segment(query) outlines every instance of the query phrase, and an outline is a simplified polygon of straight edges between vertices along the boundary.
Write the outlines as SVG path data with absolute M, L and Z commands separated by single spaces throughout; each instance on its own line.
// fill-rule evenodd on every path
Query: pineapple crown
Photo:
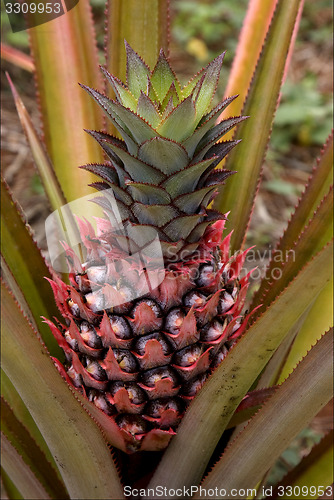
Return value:
M 130 228 L 133 236 L 145 226 L 147 232 L 152 228 L 152 237 L 158 233 L 165 258 L 179 256 L 182 251 L 182 260 L 196 251 L 209 225 L 225 218 L 223 213 L 207 208 L 226 178 L 234 172 L 215 167 L 239 141 L 216 142 L 229 130 L 245 118 L 238 116 L 216 123 L 220 114 L 237 96 L 228 97 L 211 110 L 210 106 L 217 87 L 224 54 L 220 55 L 182 87 L 162 49 L 153 71 L 125 41 L 127 56 L 127 86 L 102 67 L 103 72 L 114 90 L 116 97 L 115 101 L 94 89 L 82 85 L 93 97 L 122 136 L 121 140 L 104 132 L 88 131 L 104 149 L 109 161 L 105 164 L 91 164 L 81 167 L 99 176 L 102 180 L 91 185 L 99 190 L 112 188 L 124 226 Z

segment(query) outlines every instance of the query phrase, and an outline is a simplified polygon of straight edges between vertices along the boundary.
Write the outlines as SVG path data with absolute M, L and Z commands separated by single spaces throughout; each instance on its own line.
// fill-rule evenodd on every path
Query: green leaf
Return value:
M 179 95 L 180 91 L 180 85 L 167 60 L 163 50 L 160 50 L 159 57 L 157 62 L 152 73 L 151 80 L 154 90 L 161 103 L 164 99 L 172 84 L 174 83 L 176 91 Z
M 82 132 L 89 127 L 96 129 L 103 128 L 102 115 L 99 109 L 95 107 L 93 102 L 89 101 L 79 87 L 78 81 L 98 89 L 101 85 L 101 78 L 98 69 L 98 56 L 89 0 L 80 0 L 77 6 L 69 11 L 65 15 L 57 17 L 47 24 L 39 24 L 31 15 L 34 28 L 29 31 L 31 48 L 36 70 L 35 74 L 44 135 L 47 150 L 67 200 L 70 201 L 93 192 L 87 185 L 94 180 L 90 173 L 80 172 L 76 167 L 81 164 L 94 161 L 103 162 L 102 152 L 94 142 Z M 36 13 L 37 18 L 41 14 Z
M 174 140 L 178 142 L 182 142 L 192 134 L 196 126 L 195 122 L 196 112 L 195 105 L 190 95 L 189 97 L 184 100 L 175 108 L 172 111 L 160 125 L 157 130 L 161 136 Z
M 204 78 L 200 85 L 199 93 L 196 98 L 195 104 L 196 110 L 196 126 L 199 122 L 203 116 L 207 112 L 217 88 L 218 82 L 223 61 L 225 53 L 225 51 L 216 58 L 205 68 L 204 73 Z
M 147 87 L 147 81 L 150 71 L 148 67 L 144 62 L 140 56 L 135 52 L 129 44 L 125 41 L 127 60 L 126 70 L 127 78 L 127 84 L 129 89 L 132 93 L 136 100 L 138 99 L 141 91 L 146 91 Z
M 277 245 L 274 254 L 280 258 L 278 262 L 273 258 L 269 264 L 266 274 L 271 277 L 275 267 L 281 268 L 288 254 L 296 253 L 293 248 L 295 243 L 307 224 L 313 219 L 313 224 L 322 224 L 321 217 L 316 216 L 315 212 L 324 201 L 323 198 L 327 196 L 331 197 L 334 195 L 330 192 L 330 187 L 333 183 L 333 135 L 330 135 L 321 156 L 313 170 L 303 194 L 300 200 L 284 234 Z M 258 306 L 261 302 L 265 291 L 268 287 L 268 280 L 264 279 L 261 283 L 260 287 L 253 298 L 252 307 Z M 324 234 L 319 235 L 320 239 L 327 238 L 331 229 L 331 225 L 321 225 Z M 330 213 L 326 215 L 328 220 Z M 328 207 L 328 201 L 326 202 Z
M 208 489 L 214 487 L 223 488 L 229 493 L 234 488 L 239 491 L 244 488 L 254 488 L 266 472 L 275 462 L 291 441 L 312 419 L 332 397 L 332 378 L 331 374 L 333 343 L 333 329 L 325 334 L 322 338 L 312 349 L 291 375 L 265 404 L 261 410 L 255 415 L 244 431 L 239 434 L 232 445 L 228 447 L 222 457 L 204 481 L 202 487 Z M 241 494 L 240 499 L 246 499 L 247 495 Z M 197 499 L 201 497 L 194 495 Z
M 73 396 L 63 379 L 59 375 L 43 346 L 38 341 L 34 332 L 20 312 L 13 298 L 2 283 L 1 288 L 3 315 L 3 336 L 2 363 L 4 371 L 13 383 L 40 429 L 52 453 L 56 458 L 58 467 L 71 498 L 111 498 L 118 499 L 123 498 L 123 493 L 114 464 L 107 446 L 97 426 Z
M 233 102 L 230 108 L 223 112 L 220 119 L 225 119 L 232 115 L 238 115 L 240 114 L 250 86 L 252 77 L 261 52 L 274 10 L 277 4 L 277 0 L 250 0 L 248 3 L 248 9 L 244 20 L 231 70 L 229 74 L 225 94 L 226 97 L 230 95 L 239 94 L 239 99 Z M 233 131 L 227 133 L 226 139 L 232 139 Z
M 141 91 L 138 101 L 137 107 L 135 110 L 137 114 L 143 118 L 155 129 L 159 125 L 161 118 L 155 106 L 149 97 Z
M 42 336 L 43 340 L 51 353 L 56 356 L 63 356 L 62 352 L 49 330 L 40 317 L 43 315 L 51 317 L 60 315 L 55 304 L 51 288 L 45 277 L 51 278 L 49 270 L 33 239 L 27 225 L 23 222 L 19 209 L 15 204 L 10 195 L 5 183 L 1 180 L 1 254 L 5 262 L 3 269 L 7 280 L 15 279 L 13 285 L 17 294 L 23 293 L 23 298 L 20 302 L 28 315 L 30 314 L 38 329 Z
M 138 152 L 138 157 L 146 163 L 147 163 L 162 171 L 165 175 L 170 175 L 183 169 L 189 164 L 189 158 L 184 148 L 178 144 L 170 140 L 159 137 L 155 137 L 141 145 Z
M 202 204 L 203 200 L 208 193 L 212 193 L 216 188 L 216 186 L 208 186 L 190 193 L 187 193 L 181 196 L 174 200 L 174 204 L 181 210 L 189 214 L 194 214 L 200 206 Z
M 234 150 L 230 154 L 226 163 L 226 168 L 236 170 L 239 174 L 231 179 L 227 186 L 216 198 L 214 207 L 224 213 L 229 211 L 233 208 L 226 226 L 227 230 L 234 229 L 231 240 L 231 248 L 232 252 L 238 249 L 242 246 L 248 225 L 265 153 L 270 134 L 273 119 L 281 86 L 286 60 L 295 24 L 299 10 L 301 0 L 292 0 L 288 2 L 279 1 L 259 60 L 257 65 L 242 113 L 251 117 L 239 126 L 234 139 L 242 139 L 242 143 Z M 236 199 L 240 200 L 235 204 Z
M 170 176 L 162 185 L 171 196 L 173 198 L 183 194 L 191 192 L 195 189 L 202 174 L 205 172 L 215 159 L 217 157 L 212 157 L 208 159 L 190 166 L 173 175 Z
M 62 190 L 46 152 L 44 147 L 34 127 L 30 117 L 24 105 L 9 76 L 7 76 L 15 102 L 16 108 L 24 131 L 26 136 L 37 168 L 39 173 L 47 196 L 51 205 L 54 210 L 58 209 L 67 203 L 67 201 L 63 194 Z
M 291 328 L 330 279 L 327 270 L 332 260 L 333 243 L 327 246 L 307 265 L 274 302 L 240 339 L 205 384 L 188 409 L 178 429 L 177 433 L 165 453 L 149 486 L 166 485 L 170 488 L 187 487 L 198 484 L 218 441 L 233 413 L 254 381 Z M 196 424 L 196 433 L 192 432 Z
M 2 453 L 2 466 L 11 480 L 22 494 L 25 499 L 48 500 L 51 498 L 29 467 L 24 461 L 20 455 L 4 434 L 1 431 Z
M 184 141 L 183 145 L 188 153 L 189 157 L 193 157 L 193 155 L 199 143 L 203 137 L 210 129 L 214 124 L 217 119 L 218 113 L 227 107 L 237 96 L 233 96 L 224 100 L 217 106 L 207 115 L 203 118 L 198 127 L 195 131 L 189 138 Z
M 286 379 L 301 359 L 306 355 L 309 350 L 321 336 L 322 332 L 327 331 L 333 323 L 333 279 L 332 279 L 323 290 L 319 294 L 307 315 L 294 341 L 282 368 L 278 382 L 279 383 Z M 329 273 L 331 268 L 328 268 Z
M 320 489 L 324 490 L 329 486 L 333 484 L 333 429 L 317 444 L 313 447 L 310 453 L 302 459 L 300 463 L 287 474 L 279 484 L 275 486 L 271 498 L 276 499 L 281 498 L 285 499 L 290 498 L 287 494 L 289 490 L 287 486 L 291 486 L 294 493 L 294 498 L 297 500 L 305 498 L 305 492 L 314 490 L 320 493 Z
M 178 216 L 178 212 L 173 206 L 167 205 L 156 205 L 152 204 L 146 205 L 136 202 L 132 205 L 131 209 L 133 213 L 141 224 L 146 224 L 161 227 L 168 223 L 172 219 Z
M 165 177 L 161 171 L 143 162 L 132 156 L 124 150 L 115 146 L 117 145 L 110 144 L 110 147 L 122 161 L 124 164 L 124 168 L 131 177 L 133 181 L 138 182 L 157 184 L 162 181 Z
M 126 4 L 121 0 L 113 0 L 109 4 L 106 32 L 108 34 L 106 42 L 106 52 L 109 56 L 107 62 L 110 73 L 125 81 L 126 71 L 126 64 L 123 40 L 127 41 L 127 50 L 132 59 L 130 64 L 135 64 L 131 78 L 131 87 L 140 88 L 140 81 L 136 84 L 136 71 L 138 75 L 145 72 L 145 68 L 141 67 L 141 61 L 136 60 L 134 51 L 138 51 L 149 66 L 153 68 L 156 62 L 160 48 L 164 49 L 165 53 L 168 53 L 169 13 L 169 1 L 165 0 L 161 0 L 157 2 L 149 0 L 127 0 Z M 130 52 L 129 43 L 133 50 Z M 129 80 L 128 84 L 130 88 Z
M 16 419 L 23 423 L 34 440 L 45 455 L 47 459 L 57 471 L 59 479 L 61 478 L 55 462 L 51 453 L 40 431 L 26 406 L 10 380 L 2 368 L 1 370 L 1 394 L 8 403 L 14 413 Z
M 124 106 L 130 109 L 136 113 L 137 101 L 128 89 L 124 86 L 122 82 L 109 73 L 105 68 L 101 67 L 102 70 L 107 79 L 110 83 L 114 91 L 119 102 Z
M 260 301 L 264 307 L 274 300 L 277 295 L 284 289 L 297 273 L 299 269 L 305 265 L 318 251 L 332 239 L 333 235 L 333 188 L 325 197 L 309 223 L 299 237 L 299 238 L 290 250 L 284 253 L 280 252 L 274 253 L 272 259 L 272 263 L 270 272 L 265 274 L 270 277 L 264 279 L 261 284 L 261 289 L 264 290 L 263 295 L 260 299 Z
M 163 230 L 172 241 L 178 241 L 182 239 L 186 239 L 187 237 L 200 221 L 203 215 L 188 215 L 186 216 L 181 216 L 175 219 L 166 226 Z
M 16 418 L 8 403 L 1 397 L 1 428 L 3 433 L 18 453 L 23 460 L 28 466 L 41 484 L 52 498 L 69 498 L 63 485 L 58 478 L 57 473 L 46 459 L 46 457 L 22 423 Z
M 130 192 L 133 199 L 142 203 L 147 204 L 151 203 L 160 204 L 167 204 L 171 203 L 171 199 L 168 193 L 163 189 L 157 186 L 149 184 L 138 183 L 132 182 L 127 182 L 128 189 Z

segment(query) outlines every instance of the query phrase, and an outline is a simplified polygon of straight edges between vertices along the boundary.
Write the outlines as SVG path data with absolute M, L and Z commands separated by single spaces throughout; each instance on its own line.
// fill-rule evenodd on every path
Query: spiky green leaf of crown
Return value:
M 83 86 L 94 98 L 122 136 L 123 141 L 102 132 L 90 131 L 91 135 L 97 140 L 104 150 L 109 160 L 105 165 L 90 164 L 82 167 L 100 176 L 103 181 L 92 185 L 98 189 L 112 188 L 117 201 L 123 224 L 132 228 L 139 226 L 153 227 L 157 230 L 165 257 L 173 246 L 173 255 L 182 251 L 182 258 L 193 253 L 198 246 L 208 226 L 214 221 L 225 218 L 222 213 L 207 208 L 225 179 L 234 172 L 214 169 L 238 141 L 216 142 L 245 117 L 235 117 L 216 123 L 221 112 L 236 96 L 227 98 L 210 111 L 210 106 L 217 87 L 224 54 L 219 56 L 192 78 L 188 84 L 182 87 L 170 66 L 165 54 L 161 51 L 153 72 L 126 42 L 127 60 L 127 86 L 103 69 L 104 74 L 115 92 L 116 100 L 112 100 L 96 90 Z

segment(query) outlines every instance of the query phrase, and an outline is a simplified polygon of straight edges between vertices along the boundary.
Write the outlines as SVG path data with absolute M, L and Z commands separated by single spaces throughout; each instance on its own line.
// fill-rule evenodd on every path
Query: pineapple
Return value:
M 229 258 L 229 235 L 222 240 L 225 215 L 207 207 L 227 177 L 234 172 L 215 168 L 238 141 L 216 142 L 229 130 L 245 118 L 237 117 L 216 123 L 221 112 L 236 96 L 224 100 L 213 109 L 209 109 L 218 83 L 223 57 L 222 53 L 182 88 L 162 50 L 153 72 L 127 43 L 127 85 L 102 69 L 117 98 L 112 100 L 96 90 L 84 87 L 103 109 L 121 136 L 122 140 L 102 132 L 89 131 L 108 155 L 108 163 L 85 165 L 85 169 L 99 176 L 103 181 L 92 184 L 103 196 L 96 201 L 104 207 L 106 214 L 111 213 L 111 204 L 104 190 L 112 190 L 122 222 L 122 231 L 115 231 L 110 217 L 98 219 L 96 233 L 87 220 L 79 221 L 81 237 L 87 253 L 85 263 L 80 262 L 71 248 L 66 248 L 70 271 L 70 285 L 65 284 L 57 276 L 51 283 L 57 304 L 65 320 L 65 324 L 49 324 L 66 357 L 64 366 L 55 359 L 56 366 L 68 383 L 92 403 L 96 411 L 103 412 L 115 434 L 113 444 L 129 454 L 139 450 L 159 450 L 165 448 L 173 435 L 187 407 L 212 371 L 223 359 L 231 346 L 244 330 L 248 318 L 241 315 L 248 283 L 248 276 L 238 279 L 246 253 Z M 147 269 L 140 269 L 134 259 L 126 270 L 117 263 L 129 256 L 128 248 L 143 250 L 142 233 L 158 237 L 163 258 L 163 266 L 152 256 L 147 266 L 161 277 L 156 287 L 145 288 Z

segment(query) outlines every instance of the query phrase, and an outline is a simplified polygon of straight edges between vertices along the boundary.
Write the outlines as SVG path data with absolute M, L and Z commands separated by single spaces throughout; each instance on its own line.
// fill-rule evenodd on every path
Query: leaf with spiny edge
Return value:
M 203 117 L 201 121 L 198 125 L 194 133 L 187 139 L 183 143 L 183 145 L 187 151 L 189 156 L 192 157 L 200 141 L 203 137 L 209 130 L 217 120 L 217 115 L 231 103 L 237 96 L 233 96 L 228 98 L 227 98 L 219 104 L 207 115 Z
M 323 336 L 298 365 L 294 371 L 286 381 L 278 387 L 274 394 L 269 398 L 243 431 L 239 433 L 233 444 L 227 447 L 219 461 L 209 473 L 202 484 L 203 488 L 218 487 L 230 491 L 234 488 L 241 490 L 245 488 L 254 488 L 261 479 L 284 451 L 287 445 L 312 419 L 332 397 L 332 378 L 331 374 L 333 341 L 333 329 L 327 332 Z M 240 461 L 240 456 L 246 449 L 248 460 Z M 282 439 L 282 428 L 284 428 L 284 439 Z M 254 444 L 254 435 L 258 436 Z M 248 497 L 246 495 L 242 495 L 243 500 Z M 268 446 L 269 435 L 271 444 Z M 201 498 L 195 494 L 196 499 Z M 284 401 L 284 405 L 280 402 Z
M 214 155 L 217 156 L 217 160 L 215 160 L 218 164 L 241 140 L 237 141 L 225 141 L 217 143 L 214 142 L 209 144 L 194 157 L 194 161 L 200 161 Z
M 193 215 L 190 215 L 177 217 L 163 228 L 164 233 L 173 241 L 177 241 L 183 238 L 187 238 L 187 237 L 198 223 L 199 223 L 203 216 L 203 214 L 197 214 Z
M 153 166 L 161 171 L 168 176 L 185 168 L 189 163 L 189 158 L 184 148 L 179 144 L 169 139 L 160 137 L 156 137 L 145 142 L 139 147 L 138 154 L 138 158 L 148 164 Z
M 81 84 L 79 84 L 85 91 L 89 93 L 103 110 L 124 139 L 131 154 L 136 154 L 137 148 L 136 143 L 130 131 L 122 120 L 118 116 L 114 116 L 111 109 L 110 105 L 112 101 L 105 95 L 96 90 Z
M 155 67 L 152 72 L 151 79 L 152 85 L 157 96 L 162 103 L 166 95 L 173 83 L 178 94 L 180 93 L 180 85 L 174 73 L 171 68 L 162 48 L 160 51 L 158 60 Z
M 135 110 L 137 114 L 145 120 L 155 129 L 159 125 L 161 118 L 155 106 L 149 97 L 145 93 L 141 91 L 138 101 L 137 106 Z
M 137 219 L 141 224 L 146 224 L 153 225 L 159 227 L 163 226 L 179 215 L 178 210 L 172 206 L 168 205 L 156 205 L 152 204 L 148 205 L 145 205 L 139 202 L 135 202 L 132 206 L 131 209 L 133 213 Z
M 160 110 L 162 113 L 162 119 L 166 119 L 164 118 L 170 113 L 173 108 L 177 106 L 180 102 L 176 89 L 174 82 L 173 82 L 170 87 L 167 93 L 160 106 Z
M 16 448 L 3 432 L 1 430 L 1 459 L 2 467 L 12 482 L 22 495 L 23 496 L 18 498 L 32 498 L 36 500 L 51 500 L 51 498 L 46 490 L 27 463 L 25 461 Z
M 178 197 L 173 201 L 174 205 L 180 209 L 188 214 L 194 214 L 202 204 L 206 207 L 206 205 L 203 201 L 207 194 L 211 194 L 210 195 L 214 192 L 218 185 L 214 186 L 207 186 L 189 193 L 183 194 Z
M 309 178 L 304 191 L 300 198 L 293 214 L 283 235 L 277 244 L 274 251 L 284 256 L 292 248 L 300 234 L 313 218 L 323 199 L 327 195 L 333 183 L 333 131 L 326 142 L 320 156 L 317 160 L 312 172 Z M 253 297 L 253 304 L 257 305 L 261 303 L 262 297 L 268 284 L 268 280 L 263 280 L 258 290 Z M 273 269 L 278 264 L 272 259 L 267 270 L 267 275 L 270 276 Z
M 129 147 L 129 140 L 127 143 L 106 133 L 98 131 L 88 130 L 84 130 L 98 142 L 105 152 L 107 156 L 112 162 L 114 164 L 116 163 L 118 167 L 122 168 L 123 164 L 118 157 L 110 147 L 110 144 L 114 144 L 115 146 L 128 152 L 132 155 L 136 157 L 138 151 L 138 147 L 134 141 L 129 138 L 131 143 L 131 147 Z M 117 173 L 119 171 L 116 169 Z M 123 176 L 120 177 L 123 178 Z
M 124 106 L 132 110 L 132 111 L 136 112 L 137 102 L 135 98 L 119 79 L 110 74 L 103 66 L 99 66 L 111 85 L 119 102 Z
M 215 170 L 211 171 L 203 176 L 198 184 L 198 188 L 200 188 L 206 186 L 216 185 L 218 184 L 223 185 L 225 180 L 231 175 L 235 174 L 237 172 L 233 171 L 226 170 L 220 169 L 213 169 Z
M 226 219 L 225 215 L 220 212 L 216 210 L 206 209 L 206 217 L 203 222 L 200 222 L 192 231 L 185 240 L 190 243 L 197 242 L 198 242 L 203 235 L 208 226 L 214 221 L 222 220 Z
M 142 203 L 147 204 L 151 203 L 160 204 L 170 204 L 171 200 L 170 196 L 167 191 L 160 187 L 150 184 L 141 183 L 137 182 L 127 181 L 127 185 L 133 199 Z
M 124 164 L 124 168 L 130 176 L 132 180 L 136 182 L 153 183 L 153 184 L 161 182 L 166 178 L 164 174 L 159 170 L 138 159 L 122 149 L 117 147 L 116 145 L 110 145 L 111 149 L 114 151 Z
M 258 301 L 265 306 L 269 304 L 281 291 L 296 274 L 299 268 L 304 265 L 326 244 L 330 241 L 333 236 L 333 186 L 328 193 L 323 199 L 313 217 L 309 223 L 299 235 L 291 249 L 282 254 L 280 251 L 274 252 L 269 267 L 269 273 L 266 273 L 266 277 L 262 280 L 259 292 L 254 298 L 252 306 L 258 305 Z M 275 279 L 274 270 L 281 279 Z
M 156 131 L 149 125 L 150 124 L 134 112 L 127 108 L 125 108 L 120 104 L 116 102 L 111 101 L 109 108 L 114 115 L 125 125 L 126 129 L 130 131 L 131 136 L 137 144 L 140 144 L 146 140 L 150 139 L 158 135 Z
M 198 154 L 204 152 L 217 142 L 221 137 L 226 134 L 227 131 L 234 127 L 241 122 L 250 117 L 246 116 L 239 116 L 237 117 L 232 117 L 226 120 L 222 121 L 207 132 L 200 141 L 195 151 Z
M 189 166 L 180 171 L 175 174 L 171 175 L 168 179 L 163 182 L 162 185 L 171 196 L 172 198 L 176 198 L 178 196 L 182 194 L 188 193 L 194 190 L 198 184 L 200 178 L 210 167 L 213 162 L 217 157 L 214 156 L 211 158 Z
M 182 142 L 192 134 L 195 128 L 196 108 L 190 95 L 189 97 L 184 100 L 175 108 L 171 112 L 159 126 L 156 131 L 164 137 L 174 140 L 178 142 Z
M 105 164 L 86 164 L 88 165 L 83 165 L 78 168 L 81 168 L 87 170 L 93 173 L 106 181 L 111 184 L 117 184 L 119 183 L 119 179 L 117 173 L 117 172 L 114 166 Z
M 184 99 L 191 95 L 191 94 L 198 83 L 202 77 L 206 67 L 203 67 L 197 74 L 192 77 L 186 85 L 182 88 L 181 93 L 181 97 Z
M 41 319 L 42 314 L 59 317 L 59 313 L 53 299 L 52 292 L 43 276 L 51 277 L 49 269 L 40 251 L 32 237 L 29 226 L 24 222 L 21 210 L 12 197 L 6 182 L 1 178 L 1 252 L 3 276 L 10 282 L 14 283 L 19 293 L 23 295 L 24 309 L 31 322 L 36 324 L 45 343 L 50 351 L 55 355 L 62 357 L 62 352 Z M 37 268 L 40 272 L 36 273 Z
M 7 347 L 2 353 L 2 367 L 22 397 L 27 407 L 42 433 L 53 455 L 57 457 L 57 462 L 64 465 L 58 468 L 71 498 L 99 498 L 122 498 L 123 494 L 116 470 L 105 440 L 96 425 L 78 402 L 69 391 L 68 387 L 55 368 L 45 348 L 39 341 L 35 332 L 21 312 L 5 285 L 1 282 L 3 340 Z M 21 363 L 13 363 L 13 359 L 18 357 Z
M 117 200 L 121 201 L 126 205 L 131 205 L 133 201 L 132 197 L 123 189 L 117 185 L 113 183 L 109 182 L 96 182 L 91 184 L 91 186 L 100 191 L 105 190 L 111 190 Z
M 243 140 L 237 151 L 233 150 L 229 156 L 225 165 L 227 169 L 231 166 L 239 172 L 238 178 L 231 179 L 227 188 L 220 193 L 215 200 L 215 207 L 223 211 L 227 211 L 234 206 L 227 224 L 227 229 L 233 228 L 234 230 L 231 240 L 231 251 L 235 251 L 244 245 L 246 234 L 249 224 L 255 197 L 258 187 L 265 155 L 279 96 L 287 58 L 302 0 L 291 0 L 287 2 L 278 2 L 252 80 L 243 109 L 243 113 L 252 117 L 240 125 L 234 138 Z M 239 203 L 235 204 L 237 198 Z
M 18 420 L 8 402 L 1 396 L 1 428 L 3 433 L 16 449 L 19 454 L 35 475 L 49 494 L 55 498 L 68 498 L 67 492 L 58 476 L 56 471 L 47 459 L 45 455 L 24 425 Z
M 204 72 L 205 76 L 196 99 L 196 125 L 197 125 L 209 107 L 217 88 L 219 78 L 222 64 L 225 53 L 225 51 L 212 61 L 206 68 Z
M 136 99 L 138 99 L 141 91 L 145 92 L 147 89 L 147 78 L 150 74 L 150 71 L 148 67 L 137 53 L 133 50 L 129 44 L 125 40 L 125 45 L 127 57 L 127 66 L 126 70 L 127 80 L 127 84 L 130 91 Z

